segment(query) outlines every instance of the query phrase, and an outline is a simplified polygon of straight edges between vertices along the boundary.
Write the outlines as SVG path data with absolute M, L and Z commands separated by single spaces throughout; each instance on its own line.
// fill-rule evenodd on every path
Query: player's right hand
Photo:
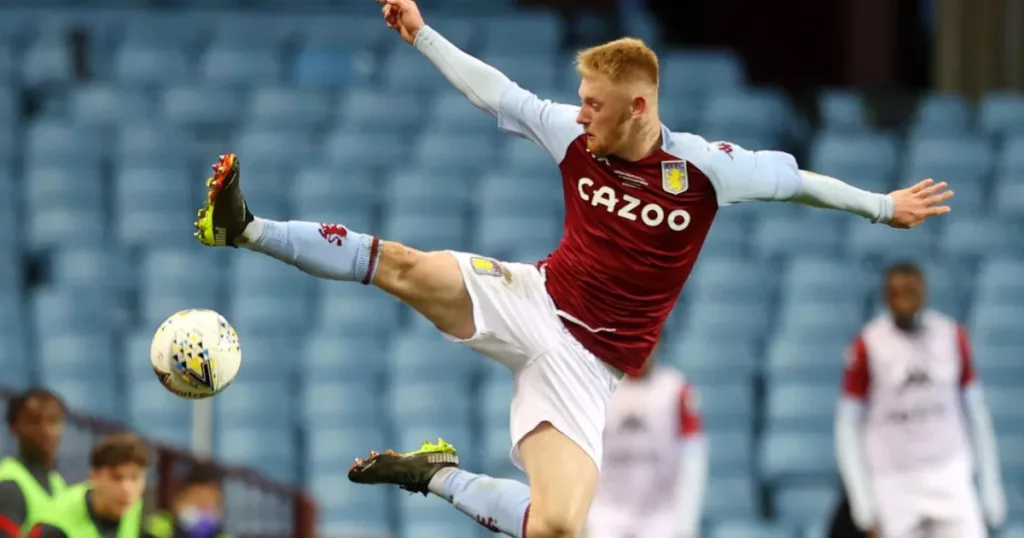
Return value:
M 949 213 L 951 208 L 944 203 L 954 196 L 953 191 L 947 189 L 948 185 L 944 182 L 935 183 L 933 179 L 926 179 L 910 187 L 892 192 L 890 196 L 893 201 L 893 214 L 888 224 L 893 227 L 906 229 L 914 227 L 922 223 L 928 218 Z
M 386 23 L 389 28 L 397 31 L 404 41 L 410 44 L 414 43 L 417 33 L 426 25 L 414 0 L 376 0 L 382 7 L 382 12 Z

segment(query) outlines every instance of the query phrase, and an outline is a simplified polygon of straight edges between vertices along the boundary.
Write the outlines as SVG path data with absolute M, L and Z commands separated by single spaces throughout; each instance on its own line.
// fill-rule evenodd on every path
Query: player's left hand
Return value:
M 944 182 L 935 183 L 934 179 L 924 179 L 911 187 L 891 192 L 890 196 L 893 201 L 893 215 L 888 224 L 893 227 L 907 229 L 912 228 L 920 224 L 930 217 L 946 214 L 950 212 L 951 208 L 943 203 L 954 197 L 954 192 L 947 189 L 948 184 Z
M 404 41 L 413 45 L 418 32 L 426 25 L 414 0 L 376 0 L 382 7 L 382 13 L 388 27 L 398 32 Z

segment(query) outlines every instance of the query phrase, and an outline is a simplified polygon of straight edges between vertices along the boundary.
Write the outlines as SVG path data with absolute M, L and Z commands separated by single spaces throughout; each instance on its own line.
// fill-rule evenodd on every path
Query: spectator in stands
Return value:
M 835 430 L 838 461 L 856 526 L 885 538 L 899 538 L 930 530 L 930 536 L 957 538 L 979 538 L 987 535 L 986 522 L 993 527 L 1001 526 L 1007 514 L 992 424 L 974 368 L 967 332 L 951 318 L 925 307 L 926 289 L 924 273 L 914 264 L 898 264 L 887 270 L 883 289 L 889 310 L 869 323 L 854 341 L 849 352 Z M 978 465 L 980 493 L 974 488 L 971 441 Z
M 100 440 L 93 446 L 90 457 L 90 481 L 70 488 L 56 498 L 47 513 L 38 515 L 30 534 L 31 538 L 62 538 L 135 537 L 154 538 L 143 532 L 142 517 L 143 502 L 142 498 L 146 484 L 146 476 L 150 461 L 150 451 L 142 440 L 131 434 L 122 433 L 108 436 Z
M 223 512 L 223 492 L 220 480 L 220 474 L 216 468 L 207 464 L 196 464 L 186 477 L 179 491 L 175 494 L 169 511 L 161 511 L 149 517 L 146 524 L 147 531 L 155 538 L 230 538 L 223 530 L 222 522 Z
M 604 435 L 605 447 L 600 484 L 589 514 L 586 538 L 693 538 L 698 536 L 708 464 L 708 453 L 702 430 L 696 392 L 679 370 L 659 364 L 652 358 L 645 365 L 640 376 L 624 378 L 612 399 Z
M 6 419 L 9 430 L 18 443 L 17 455 L 0 460 L 0 536 L 17 537 L 27 534 L 29 526 L 28 522 L 48 509 L 53 497 L 62 492 L 67 484 L 56 470 L 56 454 L 61 441 L 65 417 L 65 408 L 58 396 L 42 388 L 32 388 L 12 399 L 7 410 Z

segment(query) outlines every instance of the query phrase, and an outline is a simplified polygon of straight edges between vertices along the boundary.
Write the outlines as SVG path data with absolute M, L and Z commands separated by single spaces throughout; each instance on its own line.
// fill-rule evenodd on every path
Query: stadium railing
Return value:
M 222 473 L 227 504 L 227 531 L 240 538 L 314 538 L 316 534 L 316 506 L 312 498 L 299 489 L 273 481 L 252 470 L 223 464 L 214 460 L 212 462 Z M 126 426 L 99 418 L 76 413 L 73 408 L 69 414 L 60 452 L 60 470 L 71 483 L 88 477 L 88 454 L 95 440 L 104 435 L 115 432 L 130 431 Z M 148 440 L 156 455 L 151 487 L 147 492 L 147 507 L 162 509 L 167 507 L 180 479 L 197 458 L 186 451 Z M 14 444 L 8 432 L 0 436 L 0 457 L 13 452 Z M 0 387 L 0 399 L 5 407 L 15 391 Z

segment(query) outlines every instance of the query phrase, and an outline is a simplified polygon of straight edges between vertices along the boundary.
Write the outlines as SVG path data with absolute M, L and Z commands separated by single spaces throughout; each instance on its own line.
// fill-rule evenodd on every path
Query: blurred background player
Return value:
M 146 522 L 146 531 L 155 538 L 230 538 L 223 530 L 224 496 L 220 474 L 216 468 L 207 464 L 199 463 L 192 468 L 173 497 L 170 509 L 149 516 Z
M 47 513 L 36 517 L 30 536 L 34 538 L 70 538 L 123 537 L 150 536 L 143 533 L 142 498 L 146 485 L 146 477 L 151 457 L 148 446 L 139 438 L 131 434 L 114 434 L 101 439 L 93 446 L 90 458 L 90 481 L 71 487 L 57 497 Z
M 65 481 L 56 469 L 57 452 L 62 439 L 65 417 L 65 408 L 58 396 L 42 388 L 32 388 L 18 395 L 10 401 L 6 415 L 7 424 L 10 432 L 17 442 L 17 455 L 0 459 L 0 535 L 18 537 L 27 534 L 31 519 L 47 512 L 53 497 L 61 493 L 66 487 Z
M 699 535 L 708 464 L 708 452 L 698 408 L 699 397 L 696 390 L 677 369 L 656 362 L 652 356 L 639 375 L 624 378 L 611 401 L 604 437 L 605 449 L 600 484 L 587 521 L 586 538 L 695 538 Z
M 883 538 L 926 536 L 957 538 L 979 538 L 987 535 L 986 524 L 998 529 L 1007 515 L 992 423 L 975 371 L 967 331 L 944 314 L 924 308 L 926 297 L 925 276 L 915 264 L 898 264 L 885 273 L 884 296 L 889 310 L 869 323 L 851 345 L 836 420 L 836 443 L 838 460 L 854 520 L 860 529 L 873 530 Z M 972 442 L 979 478 L 981 504 L 973 481 Z
M 563 174 L 566 234 L 554 253 L 539 264 L 505 263 L 467 253 L 446 251 L 425 252 L 332 224 L 256 219 L 241 196 L 238 159 L 228 154 L 217 164 L 195 226 L 197 239 L 209 246 L 240 246 L 272 256 L 317 277 L 376 285 L 421 313 L 452 341 L 461 342 L 508 367 L 515 377 L 511 416 L 512 461 L 529 475 L 530 486 L 456 470 L 455 448 L 445 443 L 427 444 L 414 453 L 374 455 L 350 469 L 349 479 L 362 483 L 392 483 L 414 492 L 434 492 L 473 518 L 507 534 L 535 538 L 576 536 L 584 525 L 598 483 L 607 406 L 622 374 L 639 374 L 690 272 L 719 207 L 747 201 L 789 201 L 850 212 L 898 228 L 914 227 L 929 217 L 949 213 L 947 184 L 928 181 L 886 195 L 859 190 L 836 179 L 801 171 L 790 154 L 772 151 L 752 152 L 728 143 L 710 143 L 695 135 L 670 132 L 658 115 L 659 67 L 655 53 L 639 40 L 621 39 L 579 53 L 581 106 L 551 103 L 518 86 L 501 72 L 466 53 L 425 24 L 413 0 L 380 0 L 387 25 L 426 56 L 475 106 L 496 116 L 499 128 L 535 142 L 557 161 Z

